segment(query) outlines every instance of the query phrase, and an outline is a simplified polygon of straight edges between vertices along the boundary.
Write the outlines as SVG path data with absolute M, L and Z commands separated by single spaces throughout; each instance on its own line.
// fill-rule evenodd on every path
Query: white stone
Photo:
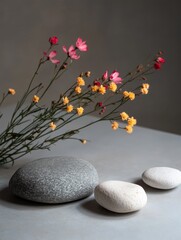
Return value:
M 162 189 L 171 189 L 176 187 L 181 184 L 181 171 L 180 171 L 177 169 L 172 168 L 168 167 L 154 167 L 145 171 L 142 175 L 142 180 L 148 185 L 155 188 Z
M 95 198 L 98 204 L 99 204 L 103 207 L 113 212 L 122 213 L 126 213 L 135 211 L 139 210 L 145 206 L 147 202 L 147 196 L 143 188 L 139 185 L 127 182 L 119 181 L 107 181 L 100 184 L 95 188 L 94 192 Z

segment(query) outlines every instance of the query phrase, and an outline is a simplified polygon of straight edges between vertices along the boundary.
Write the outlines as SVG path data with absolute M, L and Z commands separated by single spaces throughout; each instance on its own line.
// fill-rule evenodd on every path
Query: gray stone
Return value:
M 178 170 L 178 169 L 167 167 L 154 167 L 145 171 L 142 175 L 142 180 L 148 185 L 152 187 L 165 190 L 174 188 L 180 185 L 181 183 L 181 171 Z
M 48 203 L 52 204 L 69 202 L 84 198 L 92 194 L 96 185 L 98 184 L 98 175 L 96 170 L 89 162 L 84 160 L 71 157 L 64 157 L 60 157 L 44 158 L 30 162 L 23 166 L 22 168 L 18 169 L 12 177 L 9 183 L 9 187 L 12 193 L 22 198 L 33 201 L 44 203 Z

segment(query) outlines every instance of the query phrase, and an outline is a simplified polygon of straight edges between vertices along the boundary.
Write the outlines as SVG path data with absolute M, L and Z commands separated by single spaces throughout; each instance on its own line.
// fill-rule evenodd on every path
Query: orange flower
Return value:
M 117 89 L 117 85 L 113 82 L 112 81 L 109 85 L 109 90 L 112 90 L 110 91 L 115 92 Z
M 128 91 L 124 91 L 123 94 L 123 95 L 125 98 L 129 96 L 129 92 Z
M 143 83 L 142 86 L 144 88 L 149 89 L 150 85 L 147 83 Z
M 142 94 L 146 95 L 147 93 L 148 95 L 148 91 L 149 92 L 147 88 L 141 88 L 140 90 Z
M 124 91 L 123 94 L 124 98 L 130 97 L 129 98 L 131 101 L 135 99 L 135 93 L 126 91 Z
M 35 95 L 34 96 L 32 100 L 33 102 L 38 103 L 39 101 L 39 97 Z
M 149 86 L 149 84 L 148 83 L 144 83 L 143 85 L 142 83 L 142 88 L 140 89 L 141 93 L 145 95 L 148 94 L 149 90 L 148 92 Z
M 98 88 L 99 93 L 103 95 L 106 93 L 106 89 L 103 85 L 99 85 L 101 86 Z
M 71 105 L 67 105 L 67 109 L 66 109 L 68 113 L 72 112 L 73 110 L 73 106 Z
M 112 128 L 113 130 L 117 130 L 119 126 L 119 123 L 115 121 L 113 122 L 112 123 Z
M 15 95 L 16 91 L 14 89 L 10 88 L 9 87 L 8 93 L 12 95 Z
M 66 96 L 62 98 L 64 106 L 65 105 L 69 103 L 69 101 L 68 96 L 67 98 Z
M 133 126 L 137 124 L 137 120 L 133 117 L 129 118 L 127 122 L 128 122 L 128 125 L 133 127 Z
M 80 94 L 82 91 L 81 87 L 77 86 L 75 89 L 75 92 L 78 94 Z
M 82 77 L 78 77 L 77 80 L 77 85 L 80 86 L 84 86 L 85 84 L 85 82 L 83 78 Z
M 127 133 L 131 134 L 133 131 L 133 127 L 129 125 L 128 124 L 125 128 L 127 132 Z
M 129 117 L 129 115 L 127 113 L 123 112 L 121 114 L 120 112 L 120 117 L 121 117 L 123 121 L 128 119 Z
M 129 92 L 129 96 L 128 96 L 131 101 L 135 99 L 135 93 L 131 92 Z
M 97 92 L 99 88 L 97 85 L 95 85 L 91 86 L 92 93 L 93 92 Z
M 77 107 L 77 113 L 79 116 L 83 114 L 84 110 L 84 108 L 83 107 L 79 107 L 78 109 Z
M 57 127 L 56 124 L 55 125 L 52 121 L 49 126 L 50 126 L 50 127 L 53 132 L 56 128 Z

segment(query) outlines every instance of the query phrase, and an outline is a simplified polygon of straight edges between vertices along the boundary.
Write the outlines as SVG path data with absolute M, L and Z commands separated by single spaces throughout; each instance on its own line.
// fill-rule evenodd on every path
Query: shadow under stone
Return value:
M 149 193 L 160 194 L 165 194 L 169 192 L 174 191 L 174 189 L 160 189 L 154 188 L 145 184 L 141 178 L 137 178 L 139 179 L 136 179 L 133 183 L 140 185 L 145 191 L 145 192 Z
M 58 207 L 59 208 L 64 206 L 68 204 L 72 204 L 75 202 L 59 203 L 55 204 L 43 203 L 35 202 L 23 199 L 12 194 L 8 187 L 5 188 L 1 190 L 0 191 L 0 197 L 1 205 L 5 205 L 4 206 L 9 208 L 18 209 L 22 210 L 27 209 L 33 210 Z
M 94 199 L 91 199 L 87 201 L 82 203 L 79 207 L 81 211 L 82 212 L 90 217 L 92 213 L 93 214 L 99 216 L 100 216 L 100 218 L 106 217 L 110 218 L 110 217 L 118 219 L 123 218 L 129 218 L 135 216 L 140 211 L 136 211 L 131 213 L 118 213 L 112 212 L 100 206 Z

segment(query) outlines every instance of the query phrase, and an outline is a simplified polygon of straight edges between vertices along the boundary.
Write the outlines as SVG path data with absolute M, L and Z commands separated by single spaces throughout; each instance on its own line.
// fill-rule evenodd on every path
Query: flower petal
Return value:
M 55 51 L 51 51 L 49 54 L 49 58 L 51 59 L 57 55 L 57 52 Z
M 156 61 L 159 63 L 165 63 L 165 59 L 161 57 L 158 57 Z
M 50 61 L 54 64 L 59 64 L 60 62 L 60 60 L 54 59 L 50 59 Z
M 112 80 L 115 84 L 121 84 L 122 82 L 122 78 L 118 77 Z
M 114 80 L 115 79 L 119 76 L 119 72 L 115 71 L 114 70 L 110 76 L 110 80 Z
M 73 51 L 75 51 L 75 47 L 72 45 L 71 45 L 68 50 L 69 53 Z
M 81 51 L 87 51 L 88 49 L 88 45 L 87 47 L 86 41 L 84 41 L 80 38 L 78 38 L 76 42 L 76 47 Z
M 75 53 L 76 54 L 72 54 L 69 56 L 73 59 L 77 60 L 81 57 Z
M 106 70 L 107 71 L 103 74 L 102 78 L 103 80 L 107 80 L 108 76 L 108 71 Z

